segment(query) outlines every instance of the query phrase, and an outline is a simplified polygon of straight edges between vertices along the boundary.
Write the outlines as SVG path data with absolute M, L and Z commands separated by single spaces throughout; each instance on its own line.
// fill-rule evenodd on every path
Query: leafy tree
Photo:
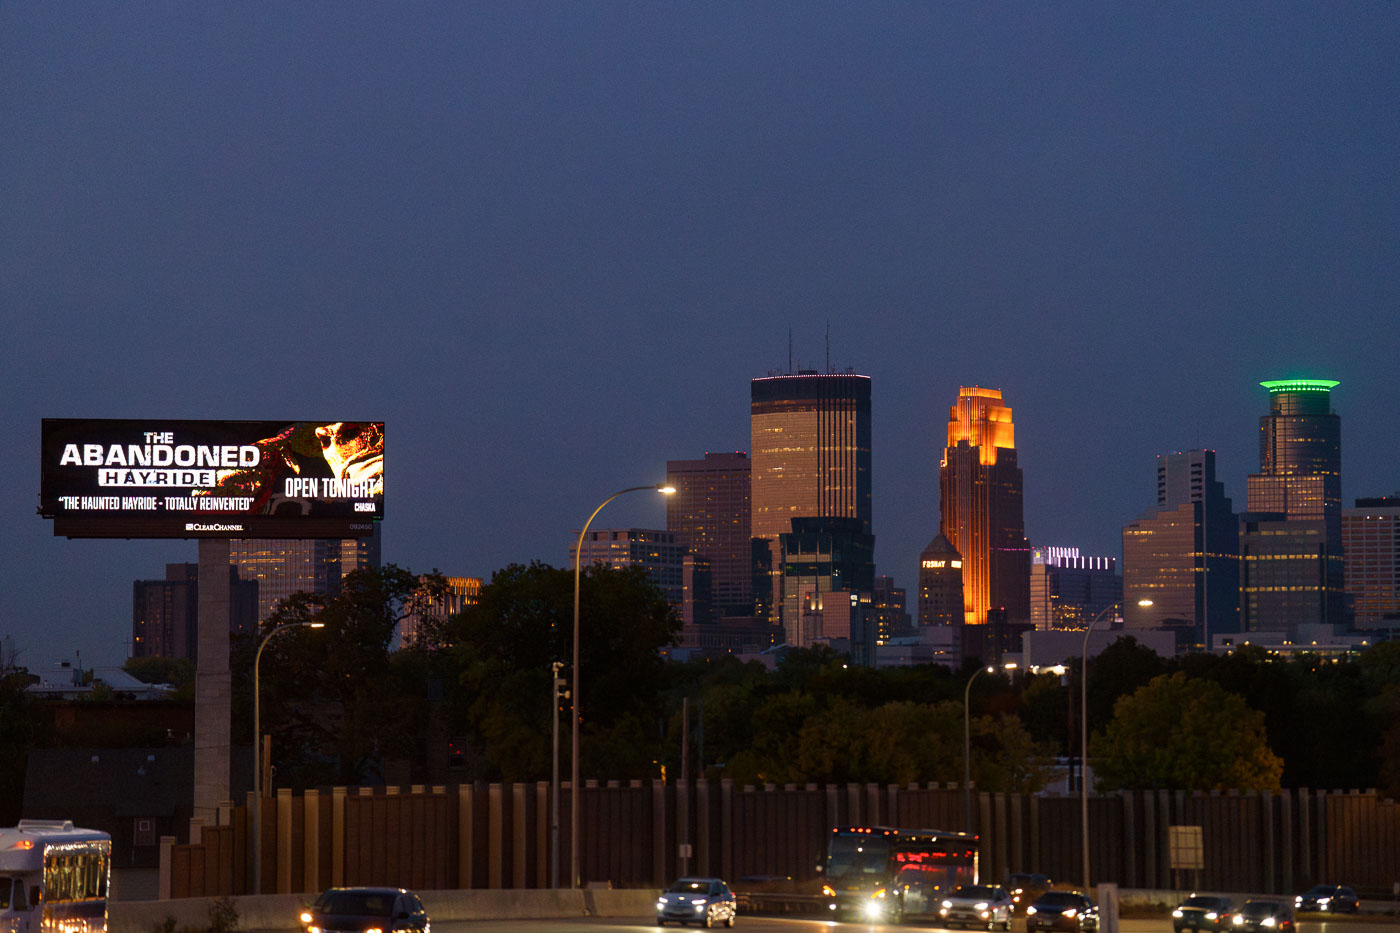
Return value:
M 1017 716 L 1003 715 L 977 717 L 971 724 L 973 748 L 972 770 L 975 786 L 981 790 L 998 793 L 1036 793 L 1043 790 L 1053 774 L 1051 763 L 1053 748 L 1049 742 L 1036 742 Z
M 1264 716 L 1209 679 L 1188 679 L 1183 672 L 1158 677 L 1116 704 L 1114 718 L 1106 730 L 1093 736 L 1090 748 L 1100 789 L 1136 788 L 1277 790 L 1284 764 L 1269 748 L 1265 738 Z
M 267 642 L 261 659 L 262 728 L 276 736 L 272 751 L 282 785 L 305 787 L 322 783 L 353 784 L 380 780 L 385 759 L 419 755 L 427 711 L 426 684 L 409 676 L 413 666 L 401 663 L 389 653 L 398 627 L 408 614 L 425 615 L 432 600 L 445 589 L 445 580 L 435 572 L 422 578 L 393 564 L 380 568 L 355 571 L 343 578 L 339 593 L 329 596 L 301 592 L 283 600 L 254 636 L 238 646 L 234 669 L 251 674 L 257 646 L 276 628 L 297 623 L 321 622 L 324 629 L 298 628 Z M 252 697 L 235 708 L 249 708 Z M 244 681 L 241 689 L 251 692 L 251 683 Z
M 774 694 L 762 703 L 754 712 L 749 732 L 751 738 L 748 746 L 730 759 L 725 775 L 742 784 L 784 783 L 804 781 L 808 778 L 798 767 L 799 737 L 807 719 L 822 712 L 823 707 L 814 696 L 805 692 L 794 690 Z
M 574 572 L 535 562 L 527 566 L 515 564 L 496 572 L 481 592 L 477 603 L 452 619 L 446 628 L 459 669 L 460 702 L 457 711 L 458 724 L 480 739 L 486 759 L 484 777 L 512 780 L 539 780 L 550 774 L 552 663 L 572 661 Z M 600 564 L 585 570 L 580 581 L 580 610 L 583 734 L 581 772 L 588 777 L 639 778 L 651 776 L 660 757 L 665 714 L 659 700 L 667 685 L 667 668 L 659 650 L 673 643 L 679 624 L 665 599 L 640 568 L 613 569 Z M 561 735 L 571 732 L 567 710 L 560 718 Z M 567 665 L 560 675 L 573 683 Z

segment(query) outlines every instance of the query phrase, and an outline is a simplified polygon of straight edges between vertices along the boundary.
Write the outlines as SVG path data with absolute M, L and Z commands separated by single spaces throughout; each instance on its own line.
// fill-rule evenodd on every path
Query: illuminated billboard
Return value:
M 369 535 L 383 515 L 383 422 L 267 421 L 210 421 L 43 419 L 40 514 L 53 520 L 55 535 L 73 537 L 172 538 L 342 538 Z

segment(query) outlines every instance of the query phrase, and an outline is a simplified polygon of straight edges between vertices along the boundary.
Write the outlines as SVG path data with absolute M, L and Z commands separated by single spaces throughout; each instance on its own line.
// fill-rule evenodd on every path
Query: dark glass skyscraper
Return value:
M 871 537 L 871 379 L 858 374 L 802 371 L 791 375 L 777 375 L 751 380 L 751 526 L 756 598 L 771 623 L 782 625 L 790 644 L 802 644 L 801 601 L 784 588 L 785 566 L 784 537 L 799 532 L 794 519 L 840 519 L 838 536 Z M 869 567 L 842 577 L 835 587 L 853 593 L 858 588 L 868 606 L 873 575 L 873 556 Z M 803 536 L 787 538 L 792 547 L 807 547 L 816 526 L 803 525 Z M 789 582 L 803 575 L 789 575 Z
M 964 624 L 985 625 L 990 611 L 1004 611 L 1003 619 L 1012 624 L 1029 620 L 1029 581 L 1030 553 L 1023 522 L 1022 472 L 1017 464 L 1011 408 L 1003 403 L 1001 390 L 963 386 L 956 403 L 950 409 L 946 446 L 940 469 L 941 533 L 962 557 Z
M 1215 474 L 1215 451 L 1196 450 L 1157 456 L 1157 503 L 1123 528 L 1123 578 L 1125 627 L 1140 630 L 1165 629 L 1177 632 L 1181 644 L 1203 644 L 1212 635 L 1239 631 L 1239 598 L 1238 521 L 1230 499 Z M 1141 600 L 1151 600 L 1151 606 L 1139 606 Z
M 1340 383 L 1333 380 L 1294 379 L 1261 382 L 1270 393 L 1270 413 L 1260 418 L 1260 472 L 1247 477 L 1248 512 L 1241 516 L 1241 619 L 1243 631 L 1296 631 L 1300 625 L 1343 623 L 1345 616 L 1344 576 L 1341 527 L 1340 420 L 1330 406 L 1330 391 Z

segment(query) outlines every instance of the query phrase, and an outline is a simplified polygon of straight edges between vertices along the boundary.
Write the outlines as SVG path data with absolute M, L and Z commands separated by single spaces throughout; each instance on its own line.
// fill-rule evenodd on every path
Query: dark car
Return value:
M 1294 929 L 1294 916 L 1292 907 L 1286 901 L 1269 899 L 1248 899 L 1233 915 L 1231 923 L 1233 929 L 1242 933 L 1291 933 Z
M 1228 898 L 1216 896 L 1192 895 L 1172 911 L 1173 927 L 1177 933 L 1184 930 L 1201 931 L 1216 931 L 1230 929 L 1233 923 L 1234 911 L 1233 902 Z
M 736 898 L 726 883 L 719 878 L 701 878 L 687 877 L 679 879 L 666 891 L 661 894 L 657 902 L 657 922 L 661 927 L 672 921 L 681 925 L 692 923 L 708 928 L 720 923 L 733 928 L 736 915 Z
M 422 902 L 416 894 L 400 888 L 382 887 L 336 887 L 323 891 L 311 906 L 300 914 L 303 933 L 412 933 L 430 933 L 430 921 Z
M 1034 933 L 1039 930 L 1076 931 L 1082 933 L 1097 931 L 1099 926 L 1098 909 L 1092 900 L 1079 891 L 1046 891 L 1026 909 L 1026 921 L 1027 933 Z
M 950 927 L 964 925 L 980 927 L 989 930 L 998 929 L 1010 931 L 1013 906 L 1010 894 L 1000 886 L 990 885 L 959 885 L 942 900 L 937 916 Z
M 1008 876 L 1004 886 L 1010 895 L 1016 910 L 1021 911 L 1041 895 L 1053 887 L 1053 882 L 1047 875 L 1039 873 L 1013 873 Z
M 1350 886 L 1317 885 L 1295 898 L 1295 909 L 1300 912 L 1356 913 L 1358 909 L 1358 897 Z

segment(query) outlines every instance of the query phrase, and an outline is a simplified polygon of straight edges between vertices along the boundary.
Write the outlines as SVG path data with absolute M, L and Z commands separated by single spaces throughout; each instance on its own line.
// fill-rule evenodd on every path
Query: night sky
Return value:
M 1400 8 L 1393 3 L 706 3 L 3 3 L 0 12 L 0 382 L 7 452 L 0 460 L 0 630 L 31 669 L 80 651 L 85 665 L 121 663 L 130 637 L 132 580 L 162 578 L 165 563 L 195 560 L 194 542 L 66 541 L 37 516 L 41 417 L 386 421 L 385 561 L 483 578 L 512 561 L 566 564 L 571 534 L 611 492 L 664 478 L 665 461 L 749 448 L 749 379 L 789 365 L 830 365 L 873 377 L 874 524 L 878 569 L 912 591 L 918 553 L 937 531 L 937 465 L 959 385 L 999 386 L 1014 409 L 1030 542 L 1118 556 L 1123 525 L 1155 502 L 1155 455 L 1195 447 L 1215 448 L 1227 493 L 1242 510 L 1267 396 L 1258 381 L 1296 376 L 1339 379 L 1345 501 L 1400 490 L 1396 333 L 1400 291 Z M 662 500 L 637 493 L 608 506 L 593 527 L 665 527 Z

